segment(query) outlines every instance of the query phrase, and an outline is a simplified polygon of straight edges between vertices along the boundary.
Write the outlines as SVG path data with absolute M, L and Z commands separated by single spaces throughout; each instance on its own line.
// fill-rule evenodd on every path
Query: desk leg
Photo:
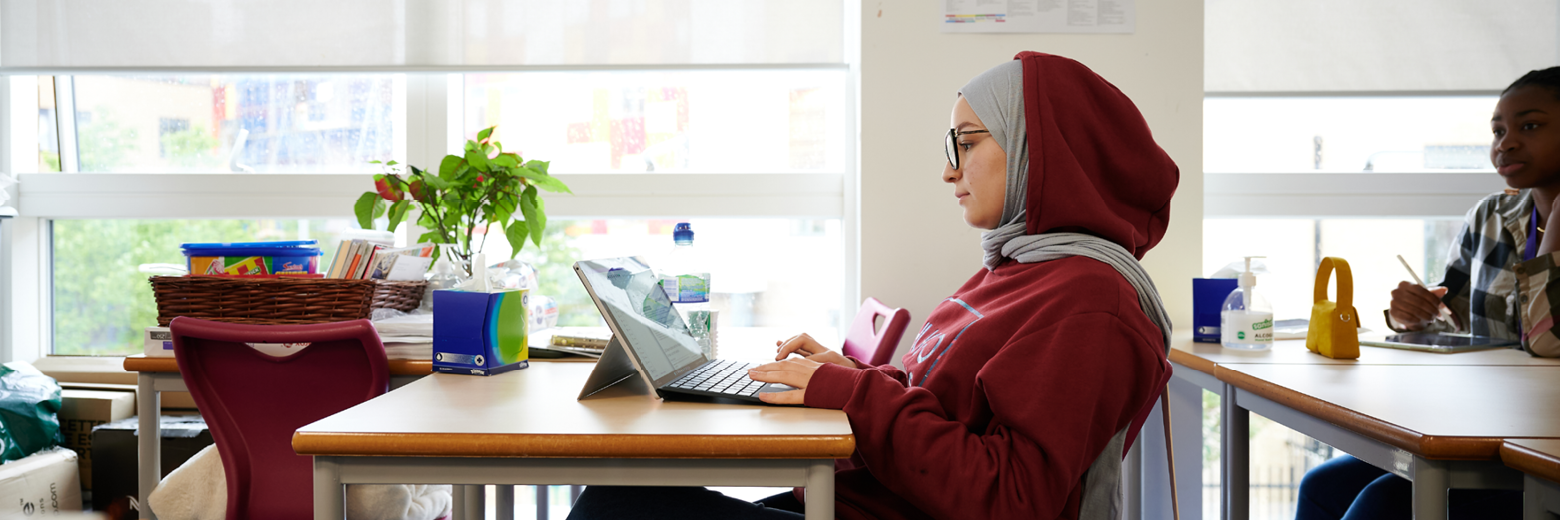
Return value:
M 495 488 L 495 507 L 497 520 L 514 520 L 515 514 L 516 486 L 508 485 L 497 485 Z M 546 520 L 544 517 L 537 520 Z
M 458 495 L 454 496 L 454 509 L 452 515 L 455 520 L 480 520 L 485 518 L 485 485 L 457 485 L 453 487 L 457 490 Z
M 535 498 L 535 512 L 537 520 L 546 520 L 550 519 L 550 514 L 549 510 L 550 506 L 549 495 L 549 486 L 541 485 L 534 486 Z
M 1236 405 L 1236 394 L 1238 390 L 1232 385 L 1225 384 L 1220 401 L 1221 411 L 1221 485 L 1222 505 L 1221 518 L 1228 520 L 1246 520 L 1249 516 L 1249 411 Z
M 345 488 L 341 482 L 338 464 L 333 457 L 315 456 L 314 461 L 313 494 L 315 520 L 340 520 L 344 518 L 344 494 Z
M 805 495 L 807 499 L 805 503 L 805 510 L 806 518 L 810 520 L 831 520 L 835 518 L 834 510 L 835 500 L 834 479 L 835 465 L 833 459 L 819 459 L 811 462 L 808 469 Z
M 1448 494 L 1450 486 L 1450 473 L 1446 462 L 1426 459 L 1415 456 L 1412 472 L 1413 503 L 1412 507 L 1413 519 L 1418 520 L 1446 520 L 1448 515 Z
M 155 520 L 156 516 L 148 504 L 148 496 L 160 481 L 160 395 L 155 389 L 154 375 L 148 372 L 139 372 L 137 377 L 138 449 L 138 476 L 137 480 L 140 517 L 150 520 Z
M 1560 513 L 1560 485 L 1531 475 L 1524 475 L 1523 520 L 1555 520 L 1560 518 L 1556 513 Z

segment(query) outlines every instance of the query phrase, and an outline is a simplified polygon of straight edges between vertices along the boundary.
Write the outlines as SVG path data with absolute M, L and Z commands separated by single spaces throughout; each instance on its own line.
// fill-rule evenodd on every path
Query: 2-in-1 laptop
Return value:
M 762 403 L 759 394 L 796 390 L 788 385 L 751 381 L 746 372 L 753 364 L 707 358 L 658 282 L 658 278 L 649 266 L 636 256 L 576 262 L 573 267 L 614 335 L 603 353 L 578 398 L 584 398 L 638 374 L 662 398 L 674 395 L 715 397 Z

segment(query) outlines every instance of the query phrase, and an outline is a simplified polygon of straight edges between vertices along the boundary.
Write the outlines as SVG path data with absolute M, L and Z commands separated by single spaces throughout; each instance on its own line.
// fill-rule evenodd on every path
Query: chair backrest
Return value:
M 892 356 L 910 321 L 910 313 L 902 308 L 891 308 L 874 298 L 868 296 L 862 304 L 846 336 L 842 350 L 845 355 L 866 361 L 872 365 L 881 365 L 891 362 Z M 875 326 L 877 319 L 881 316 L 883 320 L 881 328 Z
M 179 317 L 170 324 L 175 354 L 181 375 L 212 433 L 224 466 L 228 492 L 227 519 L 312 518 L 313 458 L 296 454 L 290 445 L 294 430 L 386 392 L 389 380 L 385 350 L 369 320 L 304 325 L 242 325 Z M 260 352 L 247 344 L 309 344 L 299 351 L 280 358 Z

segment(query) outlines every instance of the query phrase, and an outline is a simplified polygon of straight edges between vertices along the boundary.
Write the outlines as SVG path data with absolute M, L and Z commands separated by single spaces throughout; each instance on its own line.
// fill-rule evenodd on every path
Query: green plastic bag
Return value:
M 43 449 L 62 444 L 63 440 L 57 414 L 62 405 L 61 388 L 54 379 L 45 375 L 26 362 L 17 361 L 0 365 L 0 463 L 21 459 Z

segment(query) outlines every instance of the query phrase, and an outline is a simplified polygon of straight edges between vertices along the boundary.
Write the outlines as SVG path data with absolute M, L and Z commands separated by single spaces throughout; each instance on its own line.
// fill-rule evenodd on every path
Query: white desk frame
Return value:
M 463 484 L 537 485 L 558 484 L 635 486 L 689 486 L 720 485 L 725 486 L 806 487 L 809 496 L 832 498 L 806 501 L 806 518 L 815 520 L 834 519 L 834 459 L 695 459 L 507 458 L 500 459 L 437 457 L 350 457 L 316 456 L 314 480 L 315 519 L 342 519 L 344 484 L 380 484 L 417 482 Z M 458 505 L 456 518 L 465 513 Z
M 1524 474 L 1523 520 L 1554 520 L 1560 517 L 1560 484 L 1542 478 Z

